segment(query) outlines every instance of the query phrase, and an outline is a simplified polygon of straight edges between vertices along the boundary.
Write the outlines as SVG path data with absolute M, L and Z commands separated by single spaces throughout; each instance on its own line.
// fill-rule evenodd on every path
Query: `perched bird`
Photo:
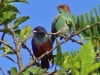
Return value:
M 74 26 L 74 22 L 75 24 L 74 19 L 70 11 L 69 7 L 65 4 L 62 4 L 57 7 L 59 12 L 59 13 L 54 20 L 52 24 L 52 27 L 51 32 L 53 33 L 60 32 L 61 35 L 65 35 L 65 36 L 71 31 Z M 54 43 L 55 40 L 58 36 L 51 35 L 52 44 L 53 43 Z M 63 37 L 59 38 L 62 39 L 62 38 Z
M 51 49 L 52 49 L 52 43 L 48 35 L 47 36 L 47 32 L 43 27 L 39 26 L 36 26 L 38 27 L 35 27 L 33 31 L 34 33 L 34 37 L 32 39 L 32 43 L 31 41 L 32 45 L 32 49 L 34 54 L 36 58 L 40 57 L 41 55 L 45 53 Z M 49 61 L 53 60 L 52 59 L 52 51 L 51 53 L 47 55 L 41 59 L 41 67 L 43 68 L 47 68 L 47 70 L 50 66 L 49 65 Z

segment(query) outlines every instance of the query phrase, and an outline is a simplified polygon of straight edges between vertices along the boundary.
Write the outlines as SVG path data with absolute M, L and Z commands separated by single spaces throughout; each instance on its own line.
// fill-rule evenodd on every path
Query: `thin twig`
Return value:
M 28 51 L 34 60 L 35 59 L 36 59 L 35 55 L 31 52 L 32 50 L 27 47 L 26 44 L 24 44 L 25 41 L 30 38 L 34 36 L 33 34 L 25 38 L 21 41 L 21 45 L 24 45 L 25 47 Z
M 100 59 L 100 56 L 99 56 L 94 59 L 96 60 Z
M 91 28 L 96 25 L 100 24 L 100 22 L 98 22 L 94 24 L 85 28 L 84 28 L 76 33 L 73 34 L 73 33 L 69 36 L 71 37 L 69 37 L 60 43 L 58 43 L 55 47 L 48 51 L 48 54 L 47 52 L 41 55 L 38 59 L 39 60 L 45 56 L 46 55 L 47 55 L 55 49 L 62 44 L 66 42 L 70 39 L 76 35 L 77 35 L 82 32 L 90 28 Z M 30 63 L 26 66 L 22 68 L 22 70 L 16 75 L 19 75 L 26 70 L 36 62 L 34 61 Z
M 5 42 L 1 40 L 0 41 L 0 42 L 4 44 L 16 53 L 15 49 L 11 46 L 9 45 L 11 44 L 8 44 Z
M 63 39 L 67 39 L 69 37 L 64 35 L 59 34 L 59 32 L 55 33 L 48 33 L 48 35 L 55 35 L 65 38 Z M 72 38 L 69 39 L 73 42 L 79 43 L 77 44 L 83 45 L 83 43 Z
M 25 43 L 23 43 L 22 46 L 24 49 L 28 49 L 27 50 L 30 54 L 31 57 L 33 54 L 31 49 L 27 47 Z
M 27 45 L 23 43 L 22 45 L 23 45 L 25 49 L 28 49 L 26 50 L 30 53 L 30 57 L 31 55 L 32 57 L 35 61 L 35 57 L 36 58 L 31 49 L 26 46 Z
M 4 75 L 6 75 L 1 67 L 0 68 L 0 69 L 3 74 Z
M 83 43 L 72 38 L 69 39 L 73 42 L 79 43 L 77 44 L 83 45 Z M 67 37 L 69 36 L 59 35 L 60 36 L 64 38 L 65 39 L 69 38 Z
M 13 28 L 9 28 L 11 27 L 7 28 L 11 31 L 12 35 L 15 45 L 16 52 L 18 65 L 19 67 L 20 72 L 23 67 L 22 60 L 21 52 L 20 51 L 21 45 L 19 41 L 16 36 L 15 32 L 14 32 Z
M 4 39 L 5 33 L 3 33 L 1 39 L 2 41 Z M 2 43 L 3 42 L 0 42 L 0 47 Z
M 100 59 L 100 52 L 97 52 L 96 55 L 95 61 L 96 60 Z
M 22 38 L 21 45 L 23 43 L 28 39 L 34 36 L 33 34 L 29 36 L 23 39 Z
M 70 40 L 73 42 L 75 42 L 81 45 L 83 45 L 83 43 L 72 38 Z

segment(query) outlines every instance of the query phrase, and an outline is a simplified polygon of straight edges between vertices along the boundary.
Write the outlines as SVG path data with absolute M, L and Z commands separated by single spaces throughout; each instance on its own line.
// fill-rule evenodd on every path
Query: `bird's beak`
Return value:
M 38 32 L 34 30 L 32 32 L 34 33 Z

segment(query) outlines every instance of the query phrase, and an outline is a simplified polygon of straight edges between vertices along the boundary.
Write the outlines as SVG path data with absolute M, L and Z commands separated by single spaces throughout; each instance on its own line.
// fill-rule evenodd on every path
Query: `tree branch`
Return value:
M 25 38 L 21 41 L 21 45 L 23 43 L 28 39 L 34 36 L 33 34 Z
M 57 44 L 55 47 L 48 51 L 48 54 L 47 52 L 41 55 L 38 59 L 39 60 L 45 56 L 46 55 L 47 55 L 59 46 L 66 42 L 76 35 L 77 35 L 86 30 L 93 27 L 94 26 L 100 24 L 100 22 L 98 22 L 90 26 L 88 26 L 85 28 L 84 28 L 81 30 L 73 34 L 73 33 L 69 36 L 71 37 L 69 37 L 63 41 Z M 25 71 L 36 62 L 34 61 L 30 63 L 26 66 L 22 68 L 22 70 L 16 75 L 19 75 L 23 72 Z
M 65 38 L 63 39 L 67 39 L 69 37 L 64 35 L 59 34 L 59 32 L 55 33 L 48 33 L 48 35 L 55 35 Z M 83 43 L 72 38 L 69 39 L 73 42 L 79 43 L 77 44 L 83 45 Z
M 28 49 L 27 50 L 30 54 L 31 57 L 33 54 L 31 49 L 27 47 L 25 43 L 23 43 L 22 46 L 24 49 Z
M 2 41 L 4 39 L 5 33 L 3 33 L 1 39 Z M 2 43 L 3 42 L 0 42 L 0 47 Z
M 19 68 L 20 72 L 23 67 L 22 60 L 21 52 L 20 51 L 21 45 L 17 38 L 15 33 L 13 29 L 14 28 L 10 28 L 9 26 L 8 30 L 10 30 L 12 34 L 13 39 L 15 44 L 15 48 L 17 57 L 17 61 Z
M 35 57 L 36 58 L 31 49 L 26 46 L 27 45 L 23 43 L 22 46 L 23 48 L 27 49 L 27 51 L 31 54 L 29 55 L 33 57 L 31 58 L 34 58 L 35 61 Z
M 79 43 L 77 44 L 83 45 L 83 43 L 72 38 L 69 39 L 73 42 Z M 67 37 L 69 36 L 59 35 L 60 36 L 64 38 L 65 39 L 69 38 Z
M 0 68 L 0 69 L 3 74 L 4 75 L 6 75 L 1 67 Z
M 9 45 L 11 44 L 8 44 L 5 42 L 1 40 L 0 41 L 0 42 L 4 44 L 16 53 L 15 49 L 11 46 Z

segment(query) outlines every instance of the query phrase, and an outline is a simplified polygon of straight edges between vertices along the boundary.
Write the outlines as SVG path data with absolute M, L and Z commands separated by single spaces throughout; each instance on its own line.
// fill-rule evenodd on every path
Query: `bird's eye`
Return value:
M 62 8 L 64 8 L 64 6 L 59 7 Z
M 36 29 L 33 30 L 38 31 L 37 27 Z

